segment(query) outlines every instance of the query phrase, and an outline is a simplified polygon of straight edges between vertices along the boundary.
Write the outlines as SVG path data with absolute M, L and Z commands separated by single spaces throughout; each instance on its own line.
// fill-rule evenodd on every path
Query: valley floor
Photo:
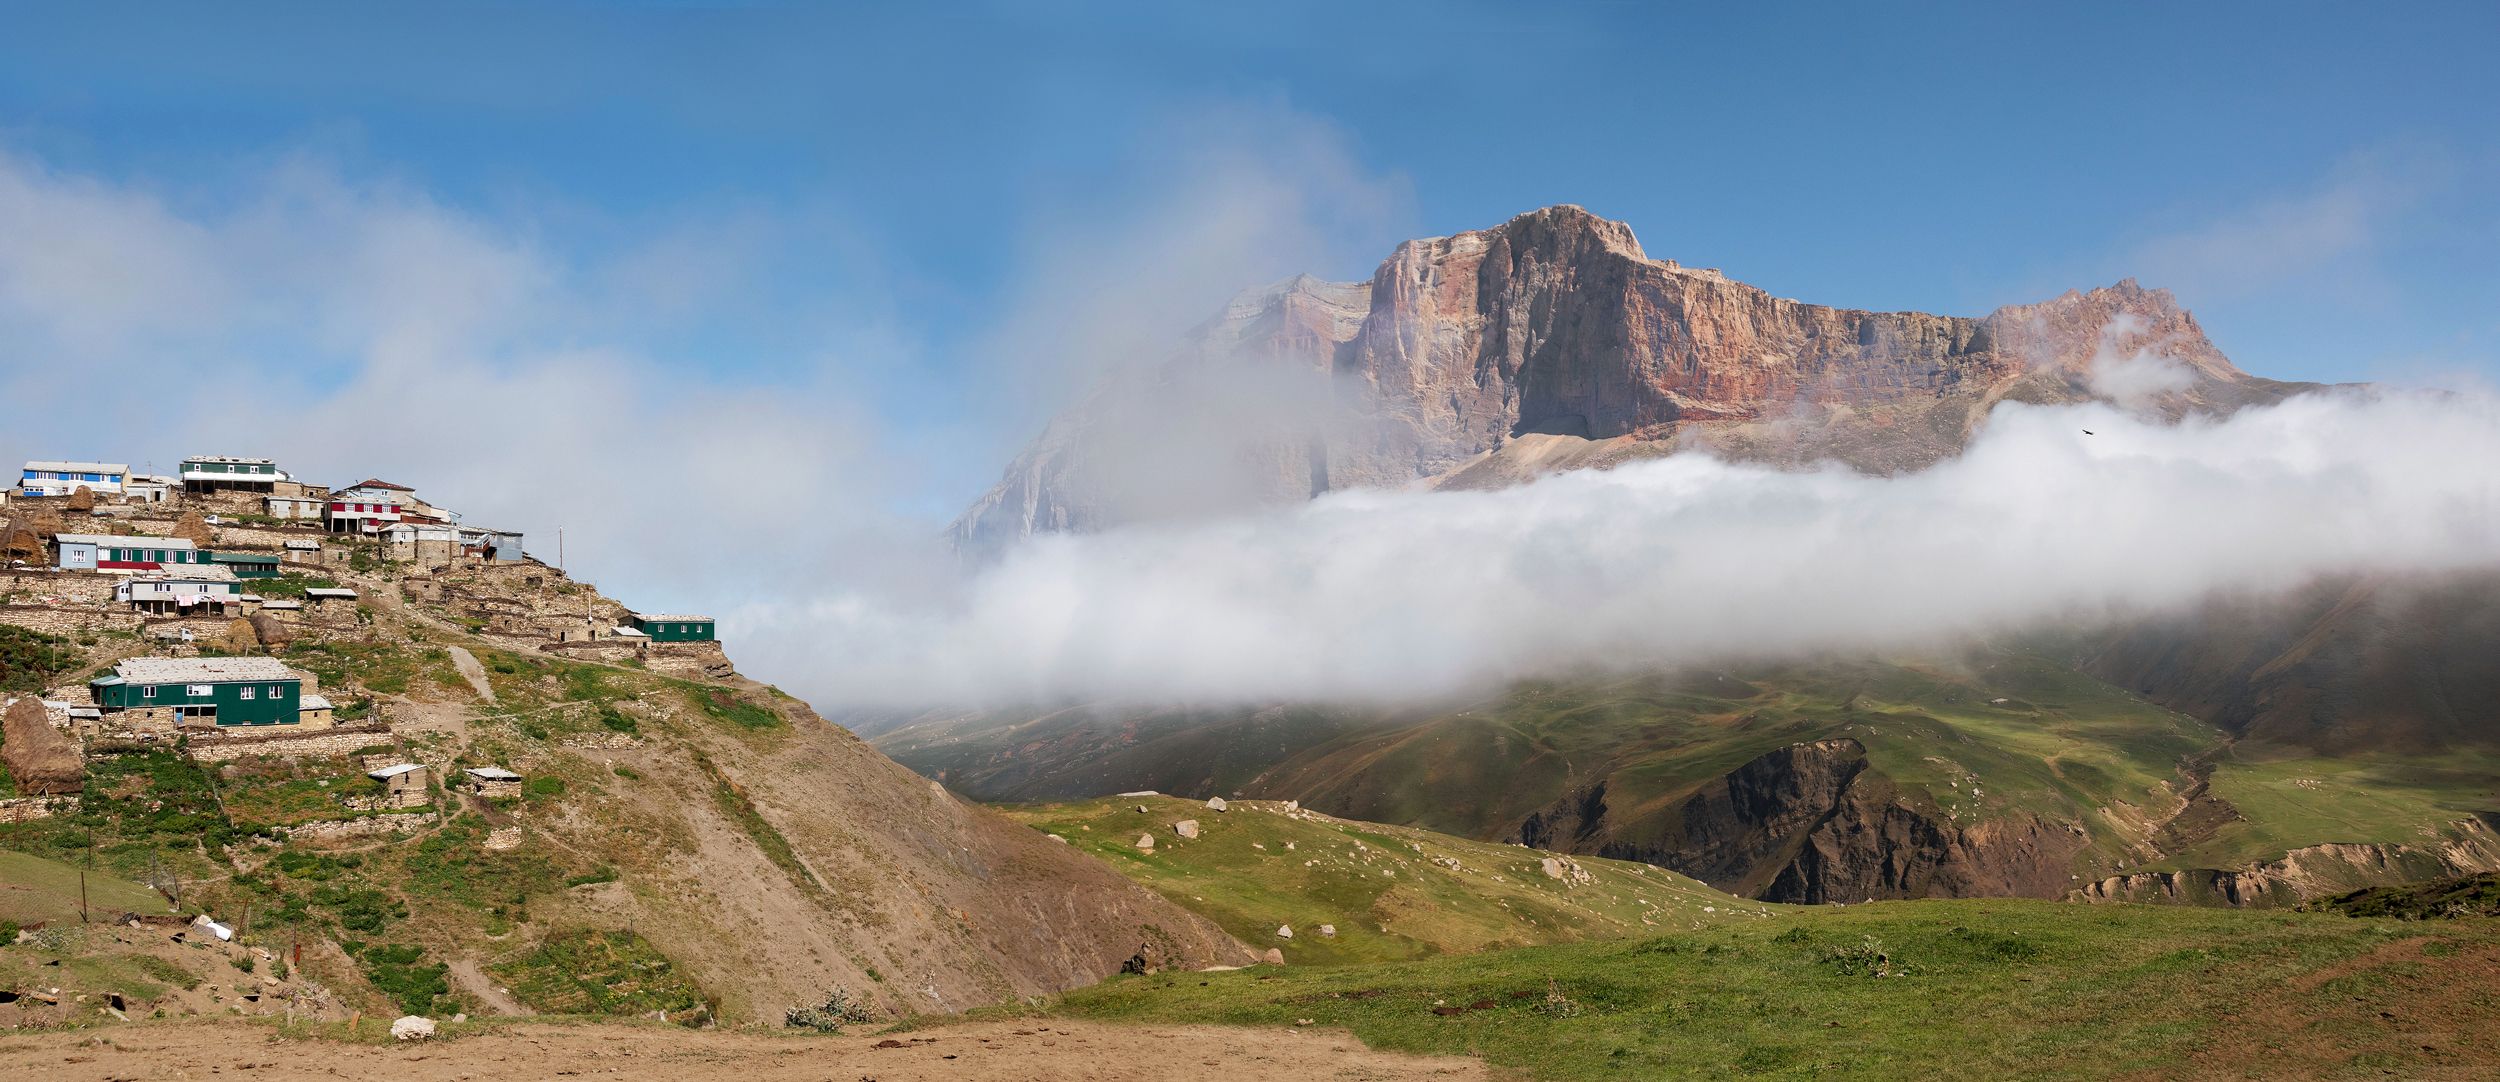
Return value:
M 769 1082 L 855 1078 L 891 1082 L 1159 1082 L 1174 1078 L 1221 1077 L 1230 1082 L 1324 1082 L 1337 1079 L 1452 1082 L 1490 1077 L 1481 1063 L 1465 1058 L 1373 1052 L 1342 1031 L 1296 1028 L 995 1021 L 960 1024 L 912 1033 L 811 1038 L 619 1024 L 511 1024 L 445 1041 L 387 1044 L 285 1038 L 268 1025 L 188 1022 L 0 1035 L 0 1080 L 65 1082 L 222 1076 L 263 1082 L 379 1078 L 403 1082 L 580 1077 L 666 1078 L 674 1082 Z

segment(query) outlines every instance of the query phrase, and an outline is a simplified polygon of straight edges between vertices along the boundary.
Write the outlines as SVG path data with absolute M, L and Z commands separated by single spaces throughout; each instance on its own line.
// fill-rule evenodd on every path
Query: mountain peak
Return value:
M 1452 482 L 1462 470 L 1508 478 L 1502 455 L 1527 435 L 1555 461 L 1607 461 L 1701 446 L 1724 456 L 1789 465 L 1829 459 L 1882 473 L 1919 469 L 1956 454 L 1997 401 L 2072 402 L 2099 397 L 2092 374 L 2104 357 L 2151 353 L 2189 368 L 2195 379 L 2153 406 L 2171 416 L 2274 400 L 2303 387 L 2252 378 L 2231 365 L 2169 292 L 2127 280 L 1973 318 L 1836 308 L 1781 298 L 1718 273 L 1647 257 L 1629 226 L 1566 203 L 1522 213 L 1492 228 L 1402 242 L 1365 282 L 1337 283 L 1303 275 L 1241 294 L 1181 346 L 1174 362 L 1283 363 L 1329 378 L 1297 400 L 1299 412 L 1221 457 L 1249 465 L 1234 489 L 1259 491 L 1259 502 L 1293 502 L 1330 489 Z M 1089 529 L 1119 520 L 1118 501 L 1088 471 L 1116 479 L 1123 456 L 1196 438 L 1154 418 L 1209 408 L 1124 396 L 1114 410 L 1097 394 L 1016 461 L 1003 482 L 955 524 L 955 537 L 982 547 L 1043 529 Z M 1117 433 L 1101 446 L 1077 446 L 1065 433 Z M 1556 439 L 1598 447 L 1588 456 L 1549 445 Z

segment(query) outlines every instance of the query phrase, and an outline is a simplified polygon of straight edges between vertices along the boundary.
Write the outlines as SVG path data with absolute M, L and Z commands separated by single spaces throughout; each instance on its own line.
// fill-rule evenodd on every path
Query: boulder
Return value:
M 39 698 L 29 695 L 18 698 L 0 721 L 0 762 L 4 762 L 20 793 L 28 795 L 64 795 L 78 793 L 83 789 L 84 760 L 78 745 L 53 727 Z
M 392 1023 L 390 1033 L 394 1039 L 402 1041 L 430 1039 L 436 1034 L 436 1025 L 432 1020 L 419 1016 L 410 1015 L 401 1017 Z
M 1148 851 L 1154 850 L 1155 845 L 1154 836 L 1150 833 L 1145 833 L 1140 836 L 1134 844 L 1137 849 Z
M 1287 939 L 1293 938 L 1294 933 L 1290 925 L 1280 925 L 1275 934 L 1278 938 Z
M 1228 806 L 1227 802 L 1222 797 L 1213 797 L 1208 800 L 1206 805 L 1209 809 L 1220 813 L 1226 811 Z
M 1278 965 L 1285 965 L 1285 960 L 1280 948 L 1268 948 L 1262 957 L 1267 964 Z
M 1183 820 L 1173 824 L 1173 829 L 1178 836 L 1185 839 L 1196 839 L 1199 835 L 1199 823 L 1195 820 Z
M 1323 937 L 1334 937 L 1336 934 L 1336 927 L 1332 924 L 1323 924 L 1319 926 L 1318 931 Z

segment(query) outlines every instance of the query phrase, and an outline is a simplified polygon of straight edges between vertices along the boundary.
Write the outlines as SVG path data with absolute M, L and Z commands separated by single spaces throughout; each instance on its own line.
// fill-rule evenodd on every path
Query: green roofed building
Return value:
M 90 681 L 93 696 L 107 723 L 132 728 L 157 728 L 213 725 L 219 727 L 299 724 L 302 699 L 301 678 L 276 659 L 263 657 L 174 659 L 176 658 L 130 658 L 117 664 L 112 674 Z
M 275 578 L 280 576 L 280 555 L 275 553 L 252 553 L 218 552 L 208 555 L 211 562 L 225 567 L 239 579 Z
M 711 617 L 676 614 L 646 614 L 636 613 L 633 617 L 635 627 L 655 643 L 682 642 L 710 642 L 716 639 L 716 624 Z

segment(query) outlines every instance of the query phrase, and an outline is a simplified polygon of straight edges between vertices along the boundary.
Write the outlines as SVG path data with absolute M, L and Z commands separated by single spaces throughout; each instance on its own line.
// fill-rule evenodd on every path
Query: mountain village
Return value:
M 137 801 L 160 813 L 178 801 L 151 764 L 172 755 L 224 784 L 217 797 L 228 813 L 253 800 L 271 805 L 235 867 L 249 869 L 286 841 L 408 837 L 469 811 L 484 818 L 480 848 L 512 850 L 524 836 L 517 808 L 530 764 L 456 739 L 473 707 L 446 707 L 409 688 L 409 655 L 433 629 L 521 657 L 536 656 L 698 680 L 734 677 L 709 617 L 631 612 L 524 552 L 521 533 L 471 524 L 404 485 L 374 478 L 338 488 L 300 482 L 270 459 L 206 455 L 184 460 L 175 476 L 141 474 L 118 462 L 30 461 L 0 503 L 0 647 L 6 647 L 5 739 L 0 749 L 0 824 L 78 823 L 86 800 Z M 493 705 L 496 690 L 472 650 L 457 645 L 422 649 L 437 680 Z M 235 929 L 202 913 L 175 935 L 231 939 Z M 152 883 L 179 914 L 182 870 L 168 869 Z M 133 929 L 171 917 L 124 912 Z

